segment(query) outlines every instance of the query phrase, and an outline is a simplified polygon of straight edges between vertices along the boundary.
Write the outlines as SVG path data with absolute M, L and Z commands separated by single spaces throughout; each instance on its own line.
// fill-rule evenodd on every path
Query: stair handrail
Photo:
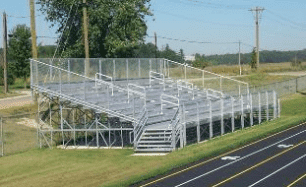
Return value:
M 103 83 L 104 84 L 108 85 L 112 90 L 112 96 L 113 94 L 113 90 L 114 86 L 113 81 L 113 77 L 108 76 L 101 73 L 96 73 L 95 76 L 95 87 L 99 86 L 98 85 Z M 103 77 L 110 79 L 110 82 L 105 81 L 100 78 Z
M 147 112 L 145 107 L 143 107 L 143 112 L 139 115 L 141 116 L 137 119 L 139 119 L 134 126 L 134 148 L 136 148 L 141 135 L 143 131 L 143 127 L 144 128 L 146 123 L 148 119 L 148 117 Z
M 178 128 L 180 119 L 179 112 L 180 114 L 180 107 L 178 107 L 178 108 L 172 118 L 171 117 L 170 127 L 172 130 L 172 134 L 169 138 L 168 140 L 172 141 L 171 142 L 171 143 L 173 150 L 176 148 L 176 144 L 179 139 L 177 138 L 180 134 L 180 129 Z
M 162 93 L 160 97 L 161 105 L 161 113 L 163 113 L 163 103 L 167 103 L 172 105 L 177 106 L 179 107 L 180 103 L 180 99 L 174 96 Z M 164 98 L 176 100 L 177 103 L 164 99 Z
M 178 96 L 180 96 L 179 91 L 180 90 L 182 90 L 182 88 L 186 88 L 188 90 L 192 91 L 193 97 L 194 100 L 194 84 L 180 79 L 180 80 L 177 81 Z M 185 86 L 182 84 L 183 82 L 185 85 Z
M 149 83 L 151 88 L 151 83 L 153 78 L 154 79 L 158 80 L 162 82 L 161 84 L 163 84 L 164 91 L 165 89 L 165 78 L 164 74 L 155 72 L 154 71 L 150 71 L 149 74 Z M 154 74 L 157 75 L 161 76 L 163 78 L 159 78 L 155 76 L 154 76 Z

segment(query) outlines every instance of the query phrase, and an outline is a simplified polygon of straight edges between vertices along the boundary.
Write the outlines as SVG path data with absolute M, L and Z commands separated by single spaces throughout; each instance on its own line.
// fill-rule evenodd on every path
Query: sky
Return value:
M 250 9 L 258 6 L 265 9 L 261 15 L 260 26 L 260 50 L 280 50 L 284 51 L 291 50 L 301 50 L 306 48 L 306 0 L 222 0 L 151 0 L 151 4 L 150 8 L 154 15 L 146 18 L 148 28 L 147 33 L 146 42 L 154 42 L 154 31 L 158 37 L 157 42 L 159 50 L 163 48 L 168 44 L 173 50 L 178 51 L 182 48 L 187 56 L 197 53 L 208 55 L 215 54 L 238 53 L 239 47 L 238 41 L 241 41 L 241 53 L 250 52 L 254 46 L 255 36 L 255 27 L 254 16 Z M 28 0 L 13 0 L 7 1 L 1 0 L 0 7 L 1 13 L 5 10 L 10 17 L 8 17 L 8 27 L 9 31 L 17 24 L 23 23 L 29 25 L 29 5 Z M 58 37 L 55 33 L 56 28 L 49 29 L 50 23 L 44 22 L 44 16 L 38 11 L 36 11 L 36 27 L 38 36 L 47 36 Z M 38 38 L 38 42 L 46 45 L 55 43 L 55 39 L 42 38 Z M 176 41 L 172 39 L 191 41 L 196 41 L 192 43 L 188 42 Z M 26 18 L 16 18 L 18 17 L 28 17 Z M 196 42 L 206 42 L 204 43 L 194 43 Z M 36 9 L 40 8 L 36 5 Z M 2 31 L 2 23 L 0 28 Z M 1 41 L 3 36 L 0 36 Z

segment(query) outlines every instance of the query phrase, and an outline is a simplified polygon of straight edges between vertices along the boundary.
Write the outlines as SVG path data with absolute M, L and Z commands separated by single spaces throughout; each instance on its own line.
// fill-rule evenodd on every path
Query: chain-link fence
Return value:
M 259 86 L 255 86 L 250 88 L 251 92 L 256 92 L 256 93 L 260 91 L 268 91 L 273 90 L 277 92 L 279 96 L 279 97 L 283 97 L 289 94 L 294 94 L 294 93 L 306 91 L 306 76 L 301 76 L 296 78 L 287 80 L 285 81 L 277 82 L 270 84 Z
M 0 156 L 5 156 L 14 154 L 26 151 L 33 148 L 37 147 L 37 113 L 28 113 L 24 114 L 20 114 L 0 117 Z

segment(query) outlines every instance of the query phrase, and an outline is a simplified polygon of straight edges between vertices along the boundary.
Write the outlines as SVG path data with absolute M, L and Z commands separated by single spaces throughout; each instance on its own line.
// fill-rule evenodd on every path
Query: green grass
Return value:
M 241 146 L 257 139 L 262 138 L 285 129 L 306 120 L 306 96 L 302 94 L 296 94 L 282 101 L 282 118 L 268 122 L 230 134 L 199 144 L 195 144 L 162 157 L 132 157 L 133 150 L 123 149 L 125 150 L 84 150 L 34 149 L 5 157 L 0 158 L 0 183 L 4 186 L 101 186 L 125 186 L 139 182 L 157 175 L 161 175 L 190 163 L 209 158 L 230 150 Z
M 250 86 L 258 86 L 275 83 L 275 82 L 279 82 L 295 78 L 298 78 L 295 76 L 273 75 L 269 75 L 266 73 L 253 73 L 247 76 L 240 77 L 236 77 L 235 79 L 246 82 L 250 84 Z
M 13 85 L 9 85 L 9 89 L 8 87 L 9 92 L 8 94 L 4 94 L 4 90 L 3 86 L 0 86 L 0 99 L 10 97 L 18 96 L 23 95 L 18 92 L 23 89 L 24 89 L 24 80 L 22 79 L 17 78 L 16 80 L 15 78 L 15 81 Z M 27 81 L 27 89 L 31 88 L 30 87 L 29 82 L 29 78 Z

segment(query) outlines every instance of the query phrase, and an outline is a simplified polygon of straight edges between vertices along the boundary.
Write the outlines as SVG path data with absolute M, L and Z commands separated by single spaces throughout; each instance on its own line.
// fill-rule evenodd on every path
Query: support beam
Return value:
M 221 135 L 224 135 L 224 102 L 223 98 L 221 98 L 220 103 L 220 107 L 221 113 L 220 111 L 221 115 L 220 113 L 221 123 Z
M 252 94 L 250 94 L 250 124 L 252 127 L 254 123 L 253 120 L 253 105 L 252 98 Z
M 231 99 L 231 122 L 232 132 L 234 132 L 235 128 L 235 122 L 234 119 L 235 121 L 234 117 L 235 119 L 234 112 L 234 100 L 232 96 Z
M 244 109 L 243 104 L 244 106 L 243 98 L 242 94 L 241 96 L 241 128 L 244 129 Z
M 197 103 L 196 102 L 197 106 L 197 141 L 199 144 L 200 140 L 200 125 L 199 110 L 199 104 Z
M 212 114 L 212 104 L 210 99 L 209 102 L 209 123 L 210 121 L 209 126 L 209 134 L 210 140 L 213 136 L 213 129 Z

